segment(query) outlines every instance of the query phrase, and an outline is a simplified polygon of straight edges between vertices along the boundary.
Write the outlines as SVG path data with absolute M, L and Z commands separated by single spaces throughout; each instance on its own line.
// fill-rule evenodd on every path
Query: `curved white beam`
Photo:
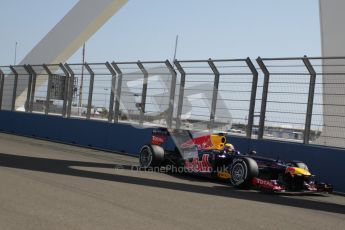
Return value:
M 80 0 L 63 18 L 25 57 L 21 62 L 21 64 L 47 64 L 64 62 L 78 50 L 88 39 L 124 5 L 129 1 L 127 0 Z M 20 78 L 20 84 L 18 84 L 17 95 L 21 94 L 16 100 L 16 108 L 22 106 L 26 99 L 26 90 L 27 80 L 24 78 Z M 10 104 L 12 97 L 12 93 L 5 93 L 11 91 L 4 91 L 3 99 L 5 102 L 3 108 L 8 109 L 6 105 Z M 39 85 L 44 83 L 44 80 L 36 83 Z
M 129 1 L 127 0 L 80 0 L 64 17 L 26 56 L 21 62 L 23 64 L 28 64 L 57 63 L 64 62 L 72 55 L 101 27 L 125 4 Z

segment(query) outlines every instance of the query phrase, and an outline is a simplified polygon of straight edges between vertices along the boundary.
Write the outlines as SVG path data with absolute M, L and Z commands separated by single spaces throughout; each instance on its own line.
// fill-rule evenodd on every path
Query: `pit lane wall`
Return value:
M 4 132 L 50 140 L 64 143 L 96 148 L 110 151 L 127 153 L 133 155 L 137 155 L 141 147 L 150 141 L 152 128 L 141 128 L 126 124 L 116 123 L 108 123 L 103 121 L 72 119 L 68 119 L 57 116 L 47 116 L 39 114 L 29 114 L 20 112 L 0 111 L 0 131 Z M 303 161 L 309 165 L 312 172 L 317 176 L 317 180 L 334 184 L 336 191 L 345 192 L 345 150 L 341 149 L 311 145 L 270 140 L 256 140 L 235 136 L 227 136 L 229 142 L 234 144 L 238 150 L 244 153 L 255 150 L 262 155 L 283 160 L 299 160 Z

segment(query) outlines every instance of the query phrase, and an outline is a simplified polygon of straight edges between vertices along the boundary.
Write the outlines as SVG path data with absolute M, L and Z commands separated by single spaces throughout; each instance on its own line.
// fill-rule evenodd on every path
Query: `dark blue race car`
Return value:
M 139 156 L 140 167 L 147 169 L 164 167 L 171 172 L 187 173 L 191 173 L 213 178 L 229 181 L 231 185 L 241 188 L 251 188 L 273 192 L 306 192 L 310 193 L 319 192 L 333 192 L 333 186 L 329 184 L 315 182 L 306 164 L 300 161 L 292 161 L 284 162 L 280 160 L 273 159 L 257 156 L 255 150 L 247 154 L 242 154 L 237 151 L 232 144 L 226 142 L 226 137 L 223 133 L 211 134 L 200 132 L 193 132 L 186 130 L 172 130 L 164 128 L 158 128 L 153 130 L 151 139 L 151 143 L 142 147 Z

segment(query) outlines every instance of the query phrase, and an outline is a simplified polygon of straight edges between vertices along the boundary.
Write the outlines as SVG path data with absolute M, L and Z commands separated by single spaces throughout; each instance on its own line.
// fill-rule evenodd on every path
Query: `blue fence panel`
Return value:
M 56 116 L 47 116 L 39 114 L 29 114 L 17 112 L 0 111 L 0 130 L 17 134 L 22 135 L 54 140 L 55 141 L 92 147 L 107 150 L 126 153 L 134 155 L 138 154 L 141 147 L 149 142 L 152 129 L 148 128 L 136 128 L 127 124 L 115 124 L 97 121 L 74 119 L 67 119 Z

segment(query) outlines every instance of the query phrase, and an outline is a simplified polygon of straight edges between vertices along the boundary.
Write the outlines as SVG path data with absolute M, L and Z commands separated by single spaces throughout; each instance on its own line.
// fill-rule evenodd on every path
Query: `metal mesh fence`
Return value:
M 248 120 L 249 112 L 251 100 L 253 79 L 253 73 L 246 60 L 230 61 L 216 61 L 215 63 L 220 75 L 216 112 L 216 122 L 227 123 L 229 124 L 227 131 L 232 134 L 241 135 L 246 135 Z
M 265 66 L 267 72 L 265 77 L 263 75 L 263 81 L 267 80 L 267 85 L 265 91 L 267 88 L 267 96 L 265 112 L 265 124 L 263 132 L 264 137 L 286 140 L 286 139 L 303 142 L 303 139 L 308 101 L 310 74 L 304 63 L 302 58 L 292 58 L 290 59 L 261 59 Z
M 340 57 L 336 58 L 311 58 L 315 71 L 316 77 L 314 101 L 314 106 L 311 125 L 315 131 L 315 135 L 311 136 L 310 139 L 312 143 L 331 146 L 344 147 L 345 131 L 345 58 Z
M 120 73 L 116 90 L 120 97 L 115 97 L 120 99 L 119 112 L 115 111 L 115 117 L 119 116 L 119 120 L 124 122 L 137 123 L 141 125 L 153 125 L 168 126 L 168 119 L 172 124 L 172 111 L 173 101 L 169 100 L 173 97 L 176 79 L 173 82 L 172 78 L 176 78 L 177 74 L 170 72 L 173 71 L 172 66 L 168 65 L 164 62 L 135 62 L 133 63 L 120 62 L 112 64 Z
M 235 135 L 240 135 L 261 139 L 265 138 L 339 147 L 345 147 L 345 57 L 316 58 L 299 57 L 297 58 L 259 58 L 254 61 L 250 59 L 209 60 L 197 60 L 142 62 L 127 62 L 37 65 L 11 66 L 0 66 L 0 109 L 86 119 L 101 120 L 109 122 L 123 122 L 140 126 L 163 126 L 173 128 L 220 131 Z
M 3 67 L 2 70 L 3 73 L 2 80 L 3 87 L 0 88 L 4 89 L 2 91 L 2 107 L 0 107 L 4 110 L 12 110 L 13 98 L 14 88 L 15 80 L 15 76 L 13 72 L 11 71 L 10 67 Z
M 210 121 L 212 101 L 212 95 L 214 87 L 214 79 L 215 81 L 214 73 L 206 61 L 197 61 L 193 62 L 189 61 L 179 61 L 179 69 L 183 69 L 184 75 L 184 82 L 181 87 L 181 78 L 180 81 L 179 87 L 182 88 L 183 94 L 179 95 L 179 98 L 181 95 L 180 103 L 181 101 L 180 108 L 181 113 L 179 116 L 180 124 L 180 128 L 188 129 L 204 130 L 210 128 Z

